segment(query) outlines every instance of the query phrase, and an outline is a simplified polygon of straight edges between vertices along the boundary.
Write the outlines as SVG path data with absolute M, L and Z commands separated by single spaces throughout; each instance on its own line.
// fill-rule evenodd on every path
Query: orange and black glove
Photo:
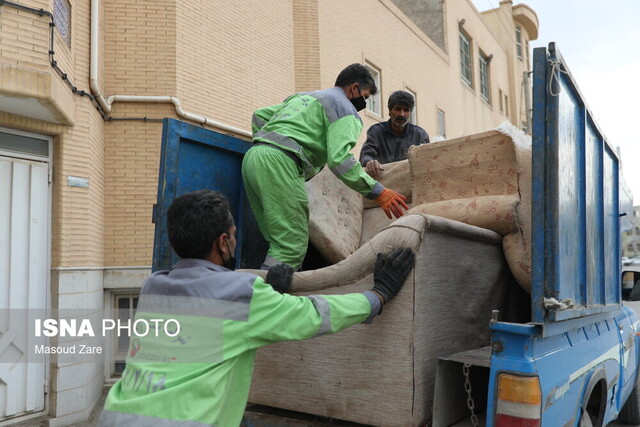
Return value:
M 385 188 L 383 191 L 375 200 L 378 204 L 384 211 L 388 218 L 391 219 L 393 214 L 396 218 L 403 216 L 403 212 L 401 206 L 406 210 L 409 209 L 405 202 L 406 197 L 402 195 L 391 189 Z

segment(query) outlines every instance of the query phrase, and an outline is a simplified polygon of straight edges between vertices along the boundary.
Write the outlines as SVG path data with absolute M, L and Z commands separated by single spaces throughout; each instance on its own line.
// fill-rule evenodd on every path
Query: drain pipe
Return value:
M 106 101 L 100 91 L 97 79 L 98 73 L 98 49 L 99 45 L 98 40 L 99 16 L 99 0 L 91 0 L 90 29 L 90 90 L 103 110 L 105 115 L 108 115 L 111 111 L 111 106 Z
M 112 103 L 117 102 L 148 103 L 172 103 L 178 116 L 190 121 L 193 121 L 203 125 L 220 129 L 235 134 L 250 138 L 252 137 L 251 132 L 216 121 L 203 116 L 187 112 L 182 108 L 180 100 L 173 96 L 143 96 L 121 95 L 113 95 L 105 99 L 99 88 L 98 79 L 98 55 L 99 44 L 98 39 L 99 35 L 98 31 L 99 27 L 99 0 L 91 0 L 91 26 L 90 33 L 91 41 L 90 64 L 90 87 L 91 91 L 104 111 L 108 115 L 112 109 Z

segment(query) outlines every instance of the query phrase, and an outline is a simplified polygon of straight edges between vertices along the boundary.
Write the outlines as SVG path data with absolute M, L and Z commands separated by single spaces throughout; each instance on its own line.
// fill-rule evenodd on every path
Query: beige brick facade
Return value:
M 156 199 L 163 117 L 182 119 L 168 98 L 147 99 L 143 102 L 109 98 L 113 96 L 177 97 L 184 111 L 248 131 L 252 112 L 258 107 L 279 103 L 293 92 L 331 87 L 340 69 L 354 62 L 366 63 L 380 70 L 381 113 L 362 112 L 365 128 L 388 118 L 386 100 L 393 90 L 408 89 L 417 94 L 417 122 L 433 136 L 437 135 L 437 110 L 445 113 L 447 138 L 493 129 L 506 119 L 521 127 L 527 118 L 522 74 L 529 69 L 529 53 L 517 58 L 514 27 L 520 26 L 523 48 L 528 47 L 527 40 L 537 37 L 537 16 L 527 7 L 502 0 L 498 9 L 480 14 L 469 0 L 427 0 L 436 7 L 424 19 L 439 21 L 443 36 L 435 41 L 423 31 L 418 17 L 404 12 L 416 6 L 417 0 L 349 0 L 349 7 L 337 0 L 208 1 L 204 0 L 70 0 L 70 47 L 54 28 L 55 63 L 77 89 L 90 94 L 92 2 L 97 5 L 97 86 L 111 110 L 105 120 L 89 97 L 76 95 L 49 62 L 49 18 L 5 4 L 0 7 L 0 127 L 53 136 L 51 200 L 51 268 L 50 305 L 57 308 L 69 299 L 80 306 L 102 310 L 101 290 L 136 288 L 151 264 L 154 228 L 150 217 Z M 80 410 L 70 409 L 62 403 L 71 391 L 52 385 L 49 413 L 65 421 L 82 420 L 98 397 L 103 375 L 100 365 L 88 372 Z M 471 39 L 473 83 L 470 87 L 461 80 L 458 34 L 461 28 Z M 490 57 L 490 102 L 480 99 L 479 52 Z M 13 0 L 22 6 L 54 12 L 54 0 Z M 69 186 L 68 177 L 88 178 L 88 188 Z M 53 366 L 50 377 L 54 379 L 63 367 Z M 78 281 L 82 282 L 82 291 L 77 291 Z M 356 151 L 364 141 L 364 131 Z

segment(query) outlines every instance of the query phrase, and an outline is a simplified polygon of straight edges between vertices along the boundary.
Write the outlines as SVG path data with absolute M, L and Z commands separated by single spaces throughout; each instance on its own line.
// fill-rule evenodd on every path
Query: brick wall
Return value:
M 290 1 L 262 2 L 251 4 L 228 1 L 159 2 L 138 4 L 132 1 L 117 0 L 106 2 L 105 18 L 106 40 L 105 68 L 107 72 L 106 96 L 116 94 L 178 97 L 185 111 L 249 131 L 252 111 L 259 106 L 277 103 L 294 91 L 292 6 Z M 151 221 L 152 207 L 156 198 L 162 127 L 160 123 L 133 121 L 107 123 L 105 141 L 105 266 L 151 265 L 154 227 Z M 125 103 L 115 102 L 112 115 L 119 118 L 145 117 L 152 118 L 177 117 L 173 104 Z
M 362 112 L 365 128 L 388 118 L 386 102 L 391 91 L 408 88 L 417 93 L 417 123 L 436 136 L 436 110 L 445 110 L 448 138 L 493 128 L 508 117 L 498 109 L 498 90 L 509 97 L 511 105 L 520 105 L 518 86 L 509 70 L 511 55 L 503 50 L 510 37 L 481 16 L 469 1 L 444 2 L 447 53 L 430 40 L 391 0 L 352 0 L 349 10 L 332 2 L 276 0 L 268 2 L 192 1 L 161 0 L 153 2 L 126 0 L 101 0 L 100 9 L 99 85 L 104 95 L 178 96 L 185 111 L 248 130 L 253 109 L 274 104 L 296 91 L 330 87 L 341 68 L 353 62 L 368 62 L 381 69 L 381 115 Z M 73 126 L 65 127 L 0 113 L 0 125 L 54 135 L 53 238 L 53 266 L 99 266 L 150 265 L 153 241 L 152 206 L 156 199 L 161 123 L 134 121 L 104 122 L 87 99 L 73 95 Z M 0 12 L 0 64 L 47 72 L 59 80 L 48 64 L 48 19 L 3 7 Z M 72 0 L 72 42 L 70 48 L 56 36 L 55 52 L 59 63 L 79 89 L 88 90 L 89 70 L 89 1 Z M 114 102 L 112 116 L 118 118 L 178 118 L 172 104 L 159 104 Z M 473 39 L 474 89 L 462 85 L 459 72 L 458 20 L 465 18 L 465 28 Z M 492 104 L 480 100 L 477 49 L 492 55 L 491 70 Z M 65 185 L 70 175 L 90 178 L 88 190 Z M 52 10 L 52 0 L 23 0 L 24 5 Z M 366 137 L 363 130 L 359 143 Z
M 129 121 L 108 123 L 105 132 L 105 241 L 105 266 L 122 266 L 151 265 L 154 227 L 151 221 L 152 207 L 156 200 L 162 129 L 162 124 L 154 122 Z M 175 115 L 171 104 L 156 104 L 148 105 L 124 104 L 119 108 L 120 114 L 130 116 L 147 114 L 152 117 L 162 117 Z
M 0 12 L 0 55 L 0 62 L 33 69 L 44 70 L 49 70 L 48 52 L 49 48 L 49 19 L 24 11 L 8 7 L 1 7 Z M 49 1 L 43 0 L 31 0 L 21 3 L 28 7 L 51 10 Z
M 177 24 L 178 31 L 177 48 L 177 78 L 178 95 L 182 101 L 184 109 L 245 130 L 250 130 L 251 116 L 256 107 L 278 103 L 295 90 L 294 79 L 293 17 L 292 2 L 288 0 L 275 0 L 267 2 L 241 2 L 228 0 L 212 2 L 205 0 L 178 3 Z
M 296 92 L 323 89 L 320 79 L 320 42 L 318 8 L 318 2 L 314 0 L 295 1 L 293 5 L 294 45 Z
M 0 63 L 11 68 L 16 80 L 3 86 L 3 90 L 11 90 L 10 96 L 21 96 L 25 94 L 45 97 L 48 92 L 47 87 L 33 86 L 55 84 L 66 98 L 56 101 L 64 105 L 69 100 L 73 126 L 65 126 L 0 112 L 0 126 L 54 136 L 53 150 L 52 245 L 52 266 L 94 266 L 103 264 L 103 166 L 104 146 L 103 121 L 87 97 L 75 96 L 49 64 L 49 18 L 28 12 L 5 6 L 0 9 Z M 89 91 L 89 21 L 89 1 L 71 1 L 71 48 L 61 38 L 54 28 L 54 41 L 55 59 L 62 70 L 79 90 Z M 89 178 L 90 185 L 86 190 L 67 186 L 67 176 L 77 176 Z M 53 12 L 53 1 L 23 0 L 21 5 Z M 34 80 L 27 70 L 35 70 L 45 74 L 46 79 Z M 45 104 L 51 101 L 44 98 L 40 101 Z

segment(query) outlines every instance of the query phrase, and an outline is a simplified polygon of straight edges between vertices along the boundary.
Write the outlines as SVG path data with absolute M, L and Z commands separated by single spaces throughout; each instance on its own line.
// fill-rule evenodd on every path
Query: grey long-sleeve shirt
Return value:
M 393 132 L 389 121 L 374 124 L 367 130 L 367 138 L 361 151 L 359 161 L 363 167 L 372 159 L 378 160 L 381 164 L 394 162 L 406 159 L 408 151 L 411 146 L 430 142 L 428 133 L 420 127 L 411 123 L 407 123 L 402 136 L 396 136 Z

